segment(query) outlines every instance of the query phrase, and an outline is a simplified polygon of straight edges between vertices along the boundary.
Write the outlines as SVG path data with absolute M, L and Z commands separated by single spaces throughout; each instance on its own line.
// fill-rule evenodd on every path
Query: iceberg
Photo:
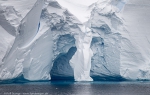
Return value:
M 13 79 L 23 76 L 23 78 L 31 81 L 42 80 L 51 80 L 53 76 L 66 77 L 74 77 L 74 81 L 92 81 L 98 79 L 109 78 L 113 78 L 117 79 L 119 77 L 130 80 L 150 80 L 150 39 L 149 34 L 150 26 L 149 28 L 150 22 L 149 20 L 150 14 L 148 11 L 150 8 L 150 0 L 85 0 L 73 0 L 20 0 L 1 0 L 0 3 L 0 80 L 4 80 Z

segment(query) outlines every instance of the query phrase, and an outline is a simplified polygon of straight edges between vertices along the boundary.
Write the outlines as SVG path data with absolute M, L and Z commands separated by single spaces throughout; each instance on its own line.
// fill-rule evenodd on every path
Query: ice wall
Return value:
M 0 75 L 3 76 L 2 79 L 4 78 L 5 79 L 9 79 L 14 78 L 18 76 L 22 73 L 23 73 L 23 68 L 24 70 L 23 62 L 26 60 L 24 60 L 26 56 L 26 50 L 30 51 L 30 44 L 34 38 L 35 34 L 36 33 L 37 33 L 39 21 L 40 20 L 40 16 L 43 5 L 42 2 L 44 1 L 38 0 L 33 6 L 33 7 L 26 15 L 21 21 L 20 25 L 18 27 L 18 29 L 16 25 L 16 37 L 13 45 L 12 46 L 12 47 L 8 53 L 7 53 L 3 59 L 3 64 L 4 64 L 1 68 L 1 73 Z M 33 14 L 35 14 L 34 12 L 36 12 L 36 16 L 35 15 L 33 19 Z M 16 23 L 18 24 L 20 23 Z
M 122 31 L 123 31 L 123 24 L 121 16 L 120 16 L 122 8 L 121 10 L 120 8 L 118 12 L 118 8 L 116 5 L 117 5 L 122 1 L 114 1 L 114 2 L 110 0 L 99 0 L 96 4 L 92 5 L 95 6 L 91 14 L 91 17 L 89 21 L 91 24 L 91 28 L 93 32 L 93 37 L 91 45 L 92 50 L 94 55 L 92 58 L 92 62 L 91 75 L 94 76 L 105 76 L 120 76 L 120 50 L 121 36 L 119 32 Z
M 121 56 L 120 63 L 121 63 L 120 72 L 121 75 L 128 79 L 144 79 L 142 80 L 150 79 L 149 71 L 150 69 L 150 57 L 149 59 L 150 53 L 150 49 L 149 51 L 150 45 L 150 39 L 149 34 L 150 34 L 149 30 L 150 30 L 149 24 L 150 26 L 150 21 L 149 16 L 150 18 L 150 14 L 148 11 L 150 8 L 149 3 L 150 5 L 150 1 L 148 0 L 129 0 L 124 9 L 122 16 L 124 20 L 124 26 L 126 30 L 121 32 L 122 37 L 121 44 L 121 53 L 120 58 Z

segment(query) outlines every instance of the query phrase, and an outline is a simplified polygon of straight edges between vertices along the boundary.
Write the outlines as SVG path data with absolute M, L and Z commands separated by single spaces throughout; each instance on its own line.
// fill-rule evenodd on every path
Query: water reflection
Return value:
M 49 95 L 149 95 L 150 91 L 150 82 L 82 82 L 64 81 L 56 81 L 52 82 L 32 82 L 21 84 L 1 84 L 0 87 L 0 95 L 5 95 L 3 94 L 7 92 L 20 93 L 20 95 L 23 95 L 23 93 L 46 93 Z
M 92 93 L 92 87 L 91 87 L 91 84 L 92 82 L 74 82 L 74 85 L 73 85 L 74 89 L 76 89 L 76 91 L 74 91 L 74 94 L 77 94 L 77 95 L 95 95 Z M 76 86 L 78 89 L 76 89 Z M 74 85 L 76 85 L 74 86 Z

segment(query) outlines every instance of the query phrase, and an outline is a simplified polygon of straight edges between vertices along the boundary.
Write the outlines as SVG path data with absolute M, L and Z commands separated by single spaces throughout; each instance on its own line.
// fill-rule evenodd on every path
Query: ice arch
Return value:
M 93 80 L 90 76 L 91 62 L 91 58 L 93 55 L 93 53 L 90 47 L 91 46 L 92 36 L 91 30 L 85 26 L 81 26 L 83 27 L 80 27 L 81 31 L 80 34 L 74 36 L 75 38 L 75 39 L 68 35 L 61 36 L 57 43 L 57 47 L 59 51 L 65 50 L 67 49 L 65 48 L 69 48 L 66 43 L 65 47 L 62 43 L 67 42 L 69 44 L 73 43 L 71 44 L 73 45 L 74 43 L 76 47 L 72 46 L 71 48 L 67 50 L 69 52 L 60 53 L 55 59 L 50 73 L 51 77 L 52 80 L 71 79 L 72 79 L 74 75 L 74 81 L 93 81 Z M 70 43 L 69 39 L 72 39 L 71 43 Z

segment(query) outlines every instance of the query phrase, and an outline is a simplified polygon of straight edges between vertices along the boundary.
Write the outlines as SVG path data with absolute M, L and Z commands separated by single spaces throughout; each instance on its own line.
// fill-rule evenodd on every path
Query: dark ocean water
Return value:
M 150 82 L 144 82 L 140 81 L 134 82 L 113 82 L 82 82 L 64 81 L 56 81 L 50 82 L 51 81 L 47 82 L 34 82 L 18 83 L 4 84 L 0 84 L 0 95 L 150 95 Z

